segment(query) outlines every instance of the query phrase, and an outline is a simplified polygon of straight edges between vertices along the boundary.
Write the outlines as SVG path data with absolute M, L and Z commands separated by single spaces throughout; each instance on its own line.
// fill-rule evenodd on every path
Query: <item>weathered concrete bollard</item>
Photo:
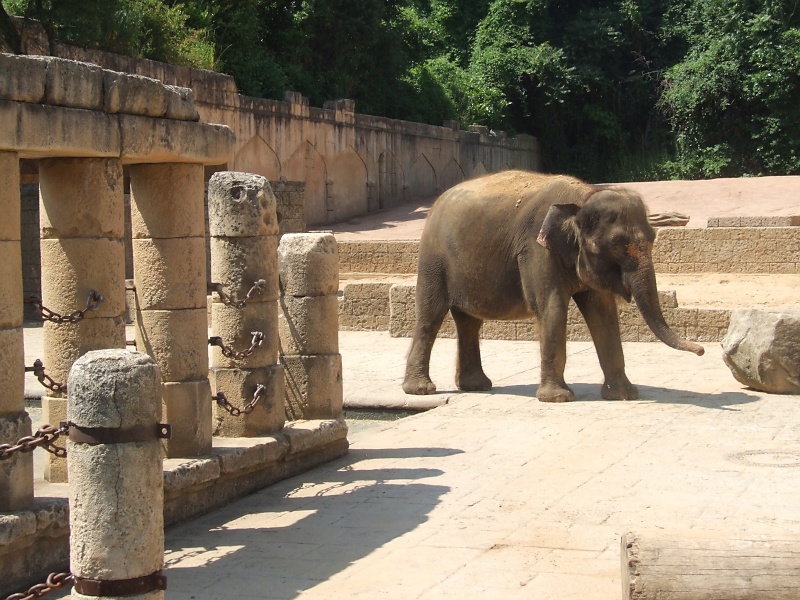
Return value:
M 217 404 L 215 408 L 215 435 L 226 437 L 257 436 L 281 431 L 285 420 L 285 393 L 283 367 L 278 364 L 278 304 L 279 290 L 277 256 L 279 230 L 276 209 L 276 200 L 268 182 L 263 176 L 237 172 L 218 172 L 213 175 L 208 186 L 209 223 L 211 256 L 211 278 L 215 288 L 212 307 L 212 335 L 242 354 L 226 356 L 217 345 L 212 350 L 210 379 L 214 392 L 222 394 L 238 408 L 256 402 L 251 411 L 234 417 Z M 256 347 L 253 335 L 257 332 L 263 337 Z M 261 395 L 260 400 L 254 400 L 257 393 Z M 222 293 L 228 301 L 224 303 Z
M 292 419 L 322 419 L 339 418 L 342 413 L 343 400 L 341 356 L 338 351 L 338 304 L 339 264 L 336 240 L 331 233 L 284 234 L 279 246 L 279 267 L 282 292 L 279 330 L 287 382 L 287 412 Z
M 99 596 L 110 598 L 122 597 L 155 600 L 163 598 L 167 580 L 161 575 L 164 551 L 162 438 L 164 432 L 159 424 L 162 409 L 159 370 L 153 359 L 144 354 L 115 349 L 89 352 L 74 363 L 68 378 L 68 462 L 70 519 L 70 567 L 75 579 L 75 590 L 71 598 L 84 599 Z

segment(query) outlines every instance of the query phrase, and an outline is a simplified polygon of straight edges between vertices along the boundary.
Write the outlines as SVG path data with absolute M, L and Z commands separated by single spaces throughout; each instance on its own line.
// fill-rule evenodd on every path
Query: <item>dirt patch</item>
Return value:
M 660 290 L 675 290 L 679 307 L 686 308 L 697 307 L 727 309 L 742 307 L 797 307 L 800 303 L 800 275 L 758 274 L 702 273 L 681 275 L 673 274 L 657 274 L 657 283 Z

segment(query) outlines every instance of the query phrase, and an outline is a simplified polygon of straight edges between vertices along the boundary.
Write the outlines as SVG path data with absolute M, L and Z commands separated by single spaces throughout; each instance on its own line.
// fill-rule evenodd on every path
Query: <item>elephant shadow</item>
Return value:
M 752 403 L 758 400 L 759 396 L 755 394 L 750 394 L 740 391 L 728 391 L 717 393 L 707 393 L 681 389 L 656 386 L 637 385 L 639 392 L 639 402 L 649 402 L 661 404 L 687 404 L 715 410 L 737 411 L 739 406 Z M 588 383 L 569 384 L 575 394 L 575 402 L 591 402 L 595 401 L 612 402 L 601 398 L 601 385 Z M 534 384 L 516 384 L 504 386 L 494 386 L 489 394 L 511 394 L 535 398 L 538 385 Z

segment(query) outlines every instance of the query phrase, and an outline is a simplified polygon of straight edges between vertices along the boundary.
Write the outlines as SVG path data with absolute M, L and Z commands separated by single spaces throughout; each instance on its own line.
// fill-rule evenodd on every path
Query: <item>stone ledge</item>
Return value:
M 653 250 L 653 262 L 657 273 L 778 273 L 789 274 L 800 273 L 800 226 L 776 225 L 767 226 L 690 228 L 686 227 L 659 227 Z M 340 273 L 412 274 L 417 272 L 419 240 L 388 241 L 371 240 L 367 241 L 339 241 Z M 786 217 L 793 224 L 798 217 Z M 778 217 L 764 217 L 763 219 L 783 219 Z
M 347 424 L 341 420 L 299 421 L 287 424 L 282 433 L 258 438 L 214 438 L 214 447 L 211 455 L 194 459 L 168 459 L 164 461 L 165 525 L 171 525 L 197 517 L 242 496 L 345 455 L 348 451 Z M 32 510 L 0 514 L 0 596 L 17 592 L 33 584 L 43 582 L 49 572 L 67 570 L 69 561 L 68 484 L 45 484 L 41 486 L 51 497 L 35 498 Z

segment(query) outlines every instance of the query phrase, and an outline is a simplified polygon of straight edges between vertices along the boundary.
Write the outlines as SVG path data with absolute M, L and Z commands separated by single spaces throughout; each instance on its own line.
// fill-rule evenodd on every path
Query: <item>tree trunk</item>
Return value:
M 623 600 L 795 600 L 800 598 L 800 537 L 787 535 L 726 537 L 724 533 L 690 531 L 680 534 L 656 530 L 626 533 L 621 540 L 621 576 Z

